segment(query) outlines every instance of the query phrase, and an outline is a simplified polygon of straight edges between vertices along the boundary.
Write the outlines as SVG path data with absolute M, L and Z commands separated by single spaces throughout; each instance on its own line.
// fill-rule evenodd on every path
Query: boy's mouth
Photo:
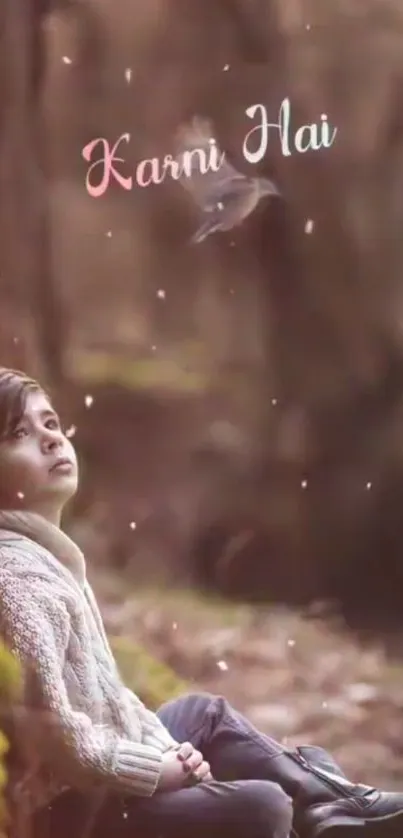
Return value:
M 51 473 L 56 471 L 66 473 L 72 470 L 74 464 L 68 458 L 62 457 L 55 462 L 50 469 Z

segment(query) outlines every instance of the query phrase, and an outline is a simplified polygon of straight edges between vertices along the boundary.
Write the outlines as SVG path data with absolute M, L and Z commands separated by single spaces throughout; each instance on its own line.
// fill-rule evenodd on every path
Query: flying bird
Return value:
M 230 164 L 216 143 L 213 135 L 210 120 L 195 116 L 192 122 L 179 128 L 176 138 L 176 155 L 175 160 L 180 170 L 179 183 L 189 192 L 200 211 L 202 223 L 192 237 L 192 242 L 197 243 L 202 242 L 209 235 L 217 231 L 227 231 L 240 224 L 254 211 L 261 199 L 266 196 L 280 196 L 280 192 L 272 181 L 263 177 L 251 177 L 243 174 Z M 209 160 L 222 161 L 217 171 L 208 166 Z M 201 171 L 200 160 L 207 160 L 207 171 Z M 198 150 L 200 154 L 190 154 Z

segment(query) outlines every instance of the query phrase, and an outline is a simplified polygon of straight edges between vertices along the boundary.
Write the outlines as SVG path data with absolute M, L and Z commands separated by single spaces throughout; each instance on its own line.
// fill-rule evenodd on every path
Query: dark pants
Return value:
M 202 838 L 266 838 L 288 838 L 292 822 L 292 802 L 279 785 L 272 781 L 275 776 L 275 758 L 285 750 L 275 741 L 260 733 L 223 698 L 204 694 L 191 694 L 169 702 L 161 707 L 157 714 L 178 742 L 190 741 L 201 752 L 210 764 L 214 781 L 173 792 L 157 792 L 151 798 L 127 797 L 123 800 L 116 795 L 109 795 L 102 808 L 91 833 L 92 838 Z M 69 838 L 77 832 L 70 818 L 79 814 L 79 804 L 72 791 L 55 803 L 49 813 L 52 819 L 47 828 L 52 836 L 64 836 L 63 823 Z

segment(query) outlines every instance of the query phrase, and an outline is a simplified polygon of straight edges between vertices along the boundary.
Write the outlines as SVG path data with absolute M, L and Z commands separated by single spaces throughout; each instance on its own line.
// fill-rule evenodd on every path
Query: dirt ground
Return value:
M 108 633 L 112 637 L 125 679 L 144 697 L 155 704 L 183 689 L 201 689 L 224 694 L 262 730 L 287 743 L 314 743 L 329 748 L 352 779 L 395 789 L 403 786 L 403 665 L 388 658 L 381 642 L 361 644 L 339 625 L 314 615 L 314 608 L 308 616 L 289 610 L 228 604 L 187 592 L 137 591 L 130 595 L 127 580 L 98 572 L 92 582 L 99 598 Z M 167 666 L 156 690 L 150 689 L 152 666 L 144 666 L 137 644 Z M 177 677 L 169 675 L 171 668 Z

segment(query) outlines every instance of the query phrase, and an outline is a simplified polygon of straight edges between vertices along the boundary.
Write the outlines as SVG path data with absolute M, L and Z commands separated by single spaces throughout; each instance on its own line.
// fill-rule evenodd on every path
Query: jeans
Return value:
M 278 784 L 271 780 L 271 764 L 284 750 L 276 741 L 260 733 L 222 697 L 199 693 L 187 695 L 164 704 L 158 711 L 158 715 L 173 737 L 179 742 L 190 741 L 204 756 L 210 764 L 214 781 L 173 792 L 157 792 L 150 798 L 129 797 L 121 798 L 114 794 L 109 794 L 92 828 L 91 838 L 178 838 L 228 838 L 288 838 L 291 831 L 293 814 L 292 801 Z M 67 793 L 50 807 L 47 824 L 42 823 L 37 832 L 43 838 L 47 838 L 47 834 L 61 838 L 74 835 L 82 837 L 75 820 L 80 814 L 80 804 L 75 791 Z

